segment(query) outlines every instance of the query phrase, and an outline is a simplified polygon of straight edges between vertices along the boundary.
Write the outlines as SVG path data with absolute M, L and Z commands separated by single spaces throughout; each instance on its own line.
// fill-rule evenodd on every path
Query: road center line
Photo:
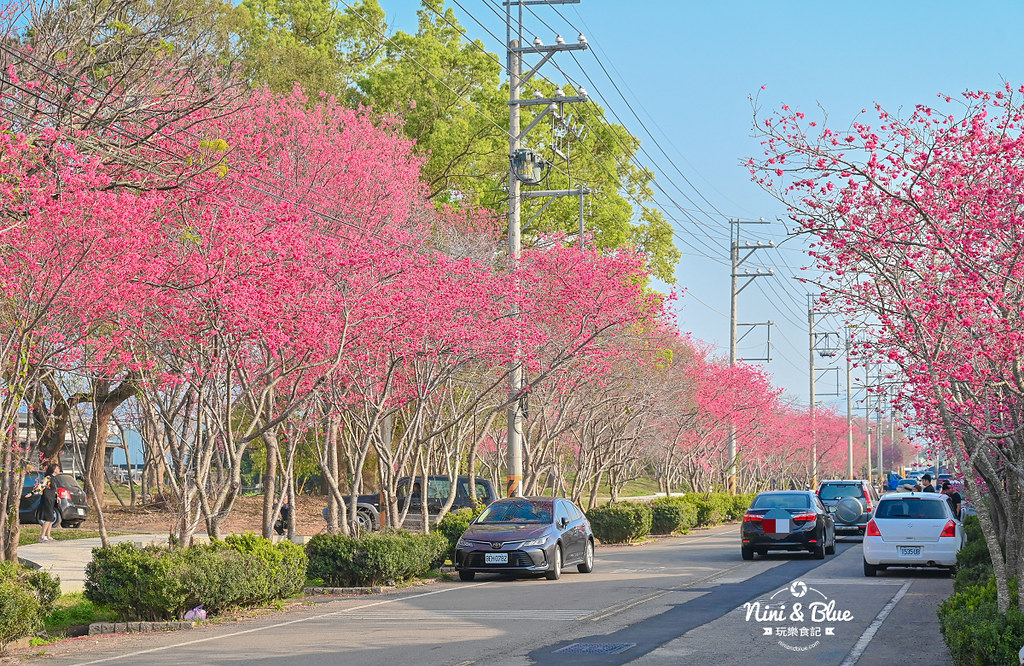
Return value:
M 853 666 L 859 660 L 883 622 L 903 597 L 909 589 L 912 583 L 908 581 L 901 587 L 887 604 L 883 607 L 874 620 L 863 633 L 840 666 Z
M 202 643 L 288 626 L 345 614 L 354 611 L 381 605 L 395 603 L 451 591 L 462 590 L 472 587 L 487 585 L 490 581 L 458 586 L 399 598 L 378 601 L 340 610 L 265 626 L 178 643 L 174 644 L 80 663 L 75 666 L 83 666 L 108 662 Z

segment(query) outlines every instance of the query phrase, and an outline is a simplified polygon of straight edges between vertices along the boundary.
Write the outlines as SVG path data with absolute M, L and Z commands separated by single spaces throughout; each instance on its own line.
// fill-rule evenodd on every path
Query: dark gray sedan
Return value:
M 479 573 L 515 574 L 544 573 L 550 581 L 560 578 L 563 567 L 575 564 L 581 573 L 589 573 L 593 570 L 594 550 L 594 537 L 589 523 L 582 511 L 570 501 L 562 498 L 539 497 L 501 498 L 491 504 L 474 520 L 458 542 L 454 561 L 461 580 L 470 581 Z

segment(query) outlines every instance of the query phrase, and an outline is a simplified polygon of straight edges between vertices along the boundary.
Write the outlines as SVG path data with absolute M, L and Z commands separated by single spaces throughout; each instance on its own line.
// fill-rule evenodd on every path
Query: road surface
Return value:
M 318 600 L 285 612 L 243 621 L 208 625 L 188 632 L 84 638 L 49 654 L 47 664 L 270 664 L 423 665 L 628 664 L 653 665 L 713 663 L 810 664 L 951 664 L 938 630 L 935 608 L 953 589 L 947 573 L 936 571 L 887 571 L 874 578 L 863 577 L 860 539 L 840 539 L 837 554 L 818 561 L 805 554 L 780 554 L 745 562 L 741 560 L 736 524 L 639 546 L 598 548 L 593 574 L 566 571 L 559 581 L 478 576 L 474 582 L 447 582 L 409 588 L 384 595 Z

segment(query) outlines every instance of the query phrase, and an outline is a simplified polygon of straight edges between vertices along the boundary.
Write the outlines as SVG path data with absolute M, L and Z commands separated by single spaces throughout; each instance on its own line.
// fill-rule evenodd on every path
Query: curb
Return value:
M 192 629 L 197 625 L 195 621 L 166 621 L 162 622 L 93 623 L 89 625 L 88 635 L 165 631 Z
M 368 587 L 307 587 L 303 589 L 303 593 L 308 596 L 323 595 L 361 595 L 381 593 L 386 589 L 393 589 L 392 587 L 378 586 L 372 586 Z

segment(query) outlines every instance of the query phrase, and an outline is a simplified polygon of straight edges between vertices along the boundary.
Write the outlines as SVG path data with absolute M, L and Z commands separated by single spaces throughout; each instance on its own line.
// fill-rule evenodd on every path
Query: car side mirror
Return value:
M 559 518 L 557 522 L 557 526 L 559 529 L 563 529 L 568 525 L 568 521 L 567 519 L 563 517 L 564 518 Z

